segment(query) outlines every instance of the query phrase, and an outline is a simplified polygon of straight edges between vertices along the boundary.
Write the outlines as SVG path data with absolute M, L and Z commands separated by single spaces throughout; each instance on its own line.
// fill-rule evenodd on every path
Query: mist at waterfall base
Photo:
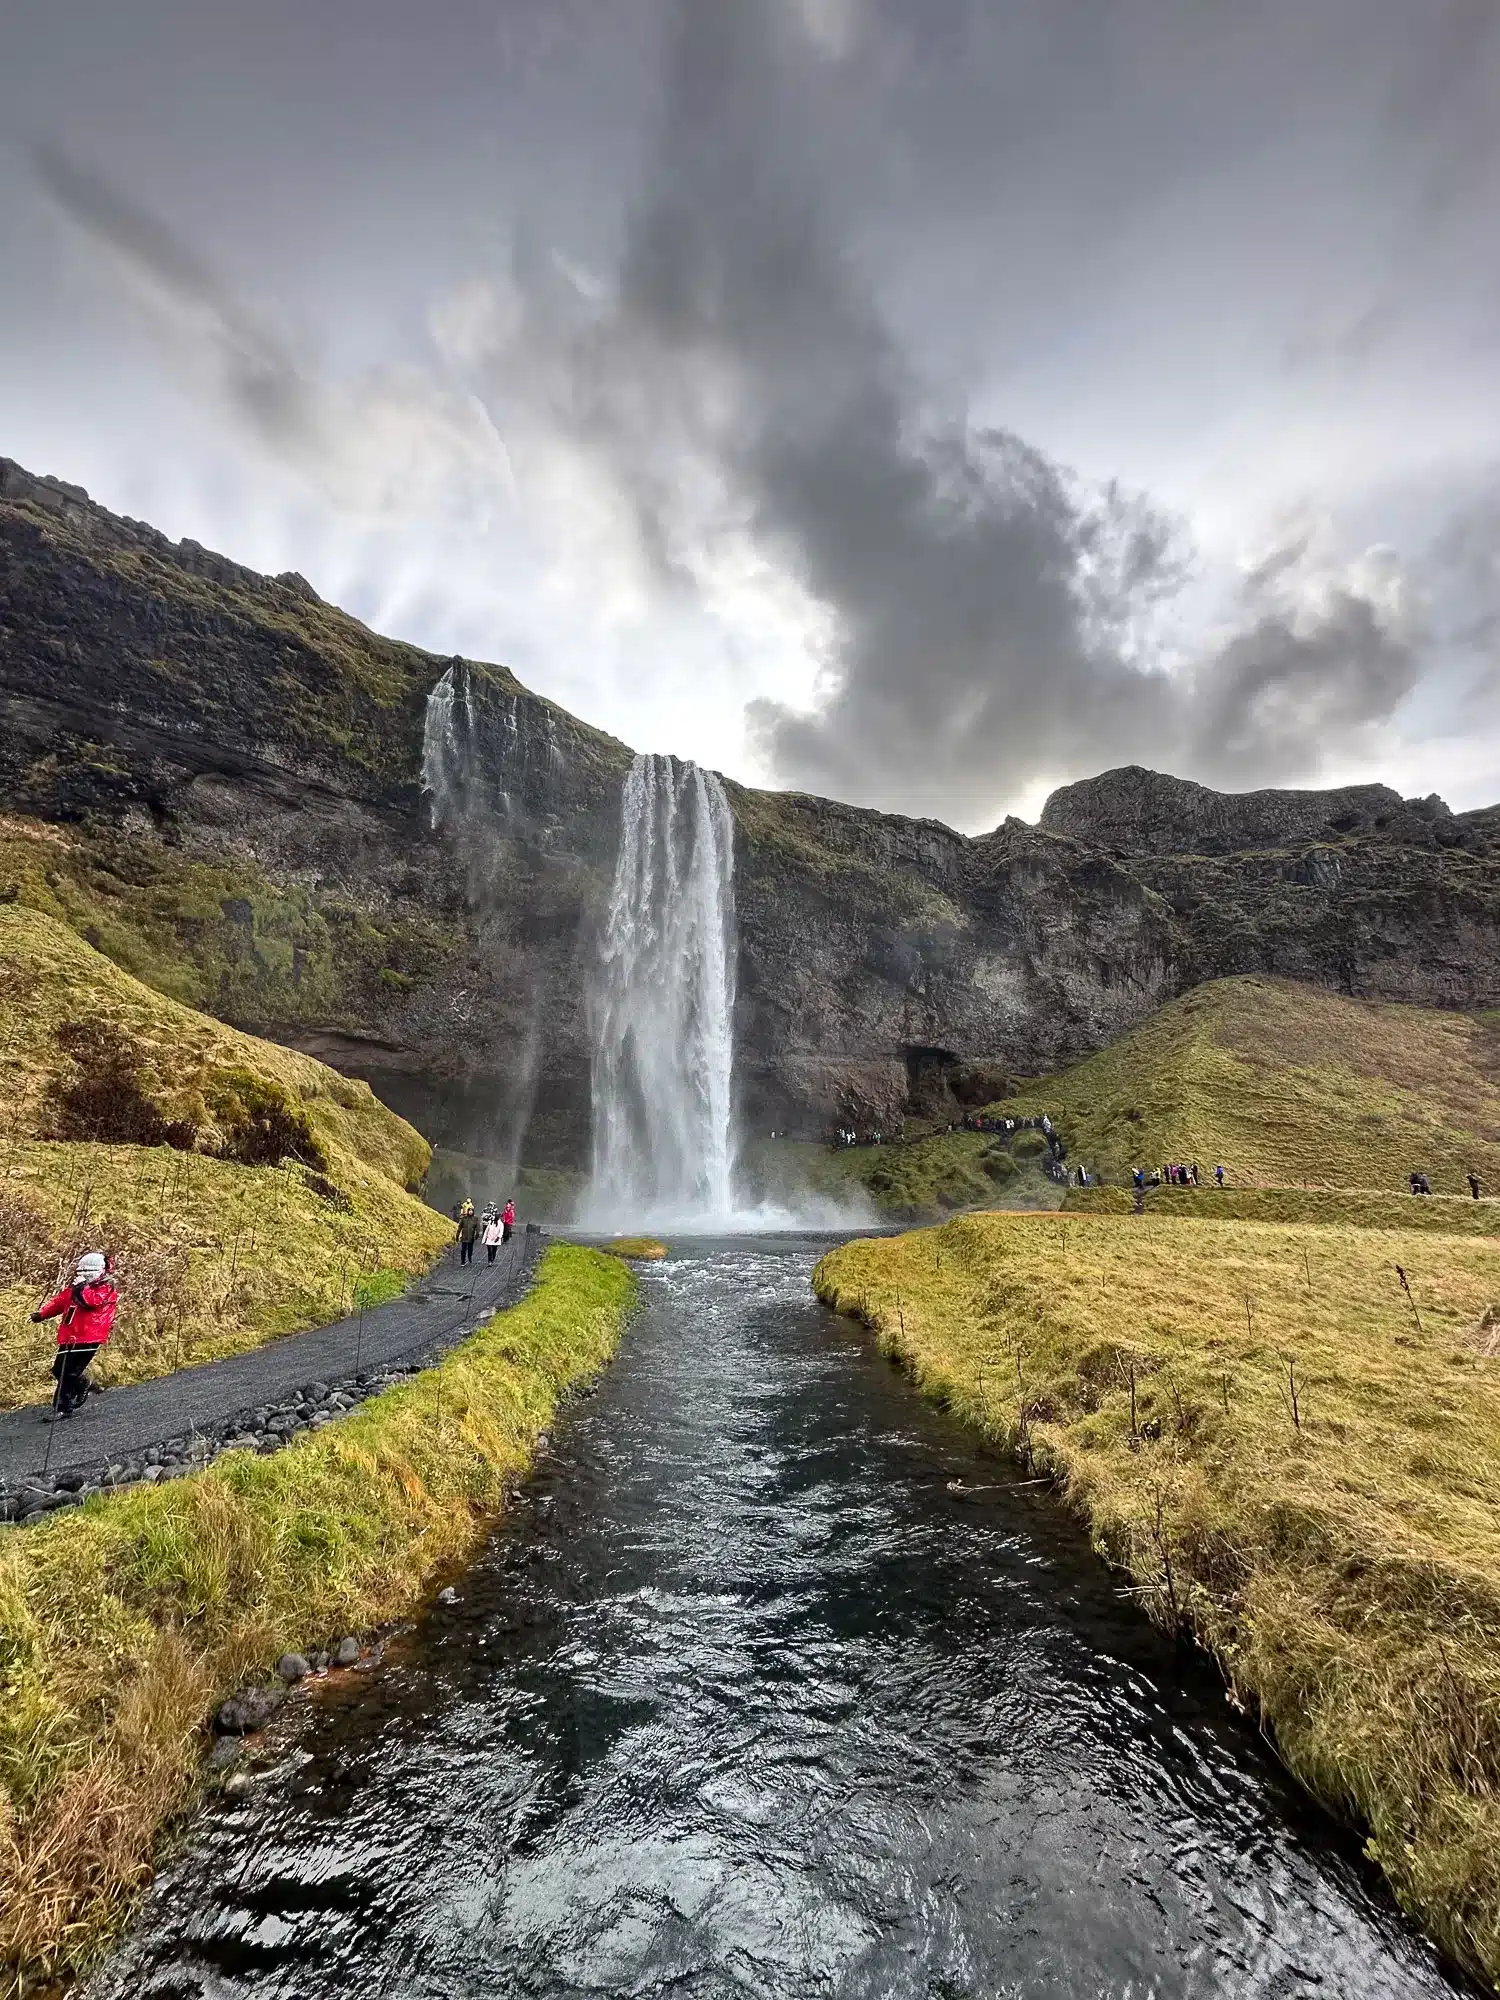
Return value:
M 593 1043 L 593 1175 L 580 1220 L 595 1230 L 651 1228 L 711 1232 L 765 1231 L 808 1224 L 804 1208 L 746 1202 L 738 1181 L 733 1077 L 735 986 L 734 822 L 720 778 L 688 761 L 642 754 L 633 760 L 622 794 L 619 849 L 601 945 L 591 1011 Z

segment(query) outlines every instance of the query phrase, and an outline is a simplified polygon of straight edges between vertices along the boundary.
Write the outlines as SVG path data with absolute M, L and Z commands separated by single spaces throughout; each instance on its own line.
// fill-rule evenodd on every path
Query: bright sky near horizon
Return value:
M 645 0 L 627 9 L 592 0 L 83 0 L 0 0 L 0 453 L 85 486 L 105 504 L 269 570 L 296 569 L 370 623 L 441 652 L 504 660 L 528 683 L 640 748 L 677 751 L 738 775 L 982 828 L 1071 779 L 1132 760 L 1228 787 L 1377 778 L 1463 806 L 1500 800 L 1500 286 L 1488 221 L 1500 207 L 1500 11 L 1487 0 L 1110 0 Z

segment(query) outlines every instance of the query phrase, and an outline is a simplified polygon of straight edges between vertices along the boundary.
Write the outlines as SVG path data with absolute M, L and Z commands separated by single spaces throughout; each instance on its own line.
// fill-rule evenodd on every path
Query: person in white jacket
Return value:
M 487 1253 L 487 1263 L 493 1264 L 503 1239 L 503 1226 L 499 1218 L 492 1214 L 484 1227 L 482 1239 Z

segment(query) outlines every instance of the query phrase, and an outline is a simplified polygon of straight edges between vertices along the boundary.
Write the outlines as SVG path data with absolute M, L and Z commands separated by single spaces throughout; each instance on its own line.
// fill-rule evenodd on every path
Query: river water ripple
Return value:
M 277 1773 L 245 1803 L 210 1808 L 158 1880 L 136 1931 L 93 1989 L 99 2000 L 371 1995 L 467 2000 L 469 1996 L 765 1996 L 765 2000 L 998 2000 L 1003 1996 L 1400 2000 L 1458 1992 L 1347 1840 L 1303 1802 L 1250 1727 L 1228 1711 L 1211 1672 L 1155 1635 L 1046 1497 L 1024 1486 L 809 1296 L 809 1243 L 694 1245 L 646 1278 L 646 1305 L 597 1396 L 574 1407 L 520 1505 L 446 1607 L 437 1605 L 380 1668 L 318 1701 Z

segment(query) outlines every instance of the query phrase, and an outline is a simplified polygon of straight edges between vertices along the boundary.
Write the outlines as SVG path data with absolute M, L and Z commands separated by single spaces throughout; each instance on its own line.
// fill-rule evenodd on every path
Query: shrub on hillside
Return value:
M 195 1148 L 198 1127 L 189 1119 L 168 1120 L 147 1091 L 141 1053 L 123 1032 L 106 1021 L 71 1021 L 59 1023 L 54 1037 L 72 1066 L 50 1079 L 48 1136 L 59 1140 L 174 1147 L 185 1152 Z
M 240 1067 L 217 1072 L 206 1093 L 221 1134 L 220 1156 L 248 1166 L 277 1166 L 287 1158 L 320 1172 L 328 1166 L 327 1155 L 312 1130 L 306 1113 L 281 1084 Z

